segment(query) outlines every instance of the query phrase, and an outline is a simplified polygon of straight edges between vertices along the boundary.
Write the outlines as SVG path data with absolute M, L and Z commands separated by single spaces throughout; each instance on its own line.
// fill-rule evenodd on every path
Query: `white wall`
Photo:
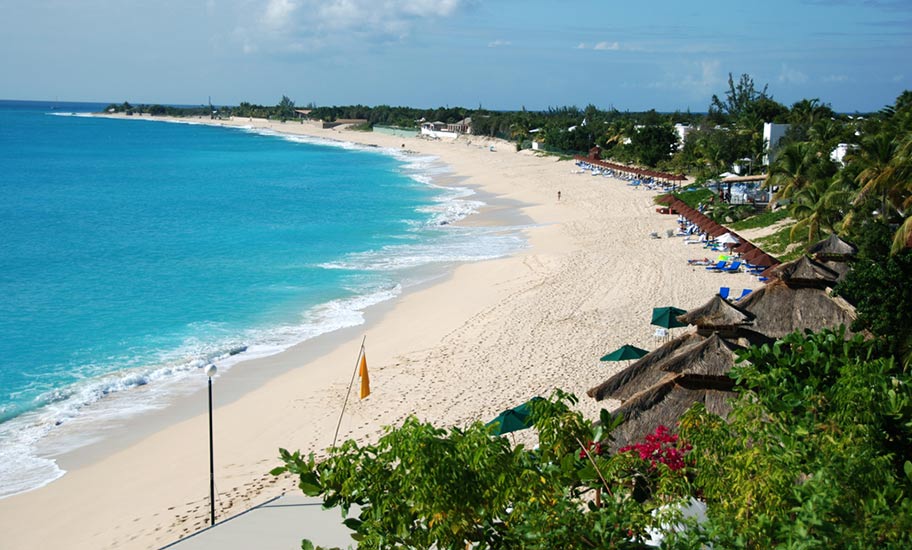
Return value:
M 775 161 L 776 154 L 780 140 L 784 137 L 790 126 L 789 124 L 777 124 L 766 122 L 763 127 L 763 133 L 764 141 L 768 150 L 768 154 L 764 155 L 763 160 L 764 165 L 768 165 Z

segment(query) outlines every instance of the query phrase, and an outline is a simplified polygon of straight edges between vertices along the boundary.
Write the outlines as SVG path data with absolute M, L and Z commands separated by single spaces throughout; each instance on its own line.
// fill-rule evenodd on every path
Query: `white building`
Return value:
M 679 150 L 683 148 L 687 136 L 694 128 L 688 124 L 677 123 L 674 125 L 674 129 L 679 138 L 677 148 Z
M 845 164 L 844 159 L 846 155 L 850 152 L 855 151 L 859 148 L 858 145 L 843 143 L 839 143 L 836 148 L 832 151 L 830 155 L 830 159 L 842 166 L 846 165 Z
M 763 127 L 763 136 L 767 151 L 763 158 L 763 164 L 768 165 L 775 161 L 777 151 L 781 140 L 789 129 L 791 124 L 779 124 L 766 122 Z
M 443 138 L 454 139 L 463 134 L 472 134 L 471 118 L 468 117 L 454 124 L 448 124 L 440 121 L 434 122 L 421 122 L 421 135 L 439 138 Z

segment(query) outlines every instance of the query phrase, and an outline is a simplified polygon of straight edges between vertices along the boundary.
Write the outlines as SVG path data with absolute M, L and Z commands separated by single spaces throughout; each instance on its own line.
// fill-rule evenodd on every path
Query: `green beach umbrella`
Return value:
M 649 353 L 648 351 L 631 345 L 625 345 L 612 352 L 600 358 L 600 361 L 618 361 L 638 359 Z
M 668 329 L 687 326 L 687 323 L 683 323 L 677 320 L 677 316 L 685 314 L 687 312 L 679 308 L 671 307 L 660 307 L 653 309 L 652 319 L 651 324 Z
M 504 411 L 493 420 L 485 425 L 490 426 L 497 425 L 495 432 L 496 435 L 502 435 L 532 427 L 531 414 L 531 403 L 543 398 L 535 397 L 529 401 L 518 406 Z

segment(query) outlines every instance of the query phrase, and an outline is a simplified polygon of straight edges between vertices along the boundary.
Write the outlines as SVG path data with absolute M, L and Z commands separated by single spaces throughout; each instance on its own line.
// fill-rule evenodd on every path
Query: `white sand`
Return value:
M 278 447 L 316 452 L 329 446 L 362 337 L 365 333 L 373 394 L 364 401 L 351 400 L 342 425 L 342 437 L 375 438 L 383 425 L 394 425 L 410 414 L 443 426 L 490 420 L 503 409 L 559 388 L 578 394 L 582 411 L 594 417 L 601 406 L 584 393 L 619 367 L 598 362 L 598 357 L 626 343 L 653 349 L 652 307 L 671 305 L 688 309 L 706 302 L 720 287 L 757 288 L 757 280 L 745 274 L 721 274 L 687 266 L 685 259 L 708 255 L 700 246 L 685 246 L 679 238 L 665 238 L 665 230 L 675 227 L 675 217 L 656 214 L 653 192 L 634 189 L 617 180 L 574 173 L 573 163 L 516 151 L 509 143 L 497 142 L 493 153 L 485 140 L 438 142 L 368 133 L 322 130 L 308 124 L 271 124 L 276 130 L 395 147 L 438 156 L 470 185 L 496 196 L 525 203 L 520 212 L 538 224 L 527 232 L 532 247 L 514 257 L 459 266 L 447 279 L 399 298 L 392 305 L 369 311 L 367 325 L 310 341 L 277 356 L 238 365 L 216 381 L 216 477 L 221 501 L 220 518 L 238 512 L 294 486 L 266 474 L 277 462 Z M 63 462 L 69 471 L 63 478 L 41 489 L 0 501 L 1 548 L 152 548 L 168 543 L 205 525 L 208 515 L 208 448 L 204 393 L 193 398 L 199 408 L 138 440 L 110 438 Z M 263 121 L 242 120 L 220 124 L 268 125 Z M 247 379 L 268 380 L 246 392 Z M 263 373 L 276 369 L 284 372 L 272 377 Z M 224 394 L 239 395 L 227 403 Z M 649 238 L 657 230 L 663 239 Z M 219 391 L 234 384 L 233 392 Z

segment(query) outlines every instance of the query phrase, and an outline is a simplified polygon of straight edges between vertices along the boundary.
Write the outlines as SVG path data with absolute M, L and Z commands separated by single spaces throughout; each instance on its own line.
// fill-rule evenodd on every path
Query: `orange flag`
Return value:
M 359 369 L 359 375 L 361 379 L 360 392 L 360 399 L 363 399 L 370 395 L 370 384 L 366 359 L 366 353 L 362 353 Z

